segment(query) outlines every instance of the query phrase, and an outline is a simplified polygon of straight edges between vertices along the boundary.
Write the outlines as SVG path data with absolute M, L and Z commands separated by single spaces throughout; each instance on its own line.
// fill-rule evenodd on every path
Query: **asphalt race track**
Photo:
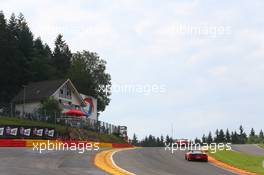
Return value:
M 189 162 L 184 159 L 184 152 L 178 151 L 172 155 L 171 152 L 167 151 L 163 148 L 140 148 L 138 149 L 130 150 L 118 152 L 113 156 L 113 158 L 116 164 L 126 170 L 134 173 L 140 175 L 233 175 L 235 174 L 225 170 L 217 167 L 209 163 L 203 162 Z
M 74 151 L 46 151 L 41 154 L 40 153 L 29 148 L 0 148 L 0 175 L 81 175 L 107 175 L 107 173 L 99 169 L 93 165 L 93 161 L 94 155 L 98 152 L 94 151 L 91 151 L 80 154 Z M 118 152 L 113 156 L 115 163 L 122 168 L 138 175 L 235 175 L 235 174 L 205 162 L 189 162 L 184 159 L 184 152 L 179 151 L 173 154 L 163 148 L 141 148 L 137 149 L 129 150 Z
M 236 151 L 249 154 L 254 155 L 264 156 L 264 149 L 255 144 L 244 144 L 242 145 L 232 145 L 232 149 Z
M 47 151 L 41 154 L 36 151 L 34 151 L 30 148 L 0 148 L 0 175 L 106 175 L 107 173 L 96 168 L 93 164 L 93 156 L 98 152 L 92 151 L 86 152 L 83 154 L 79 154 L 78 152 L 70 151 Z

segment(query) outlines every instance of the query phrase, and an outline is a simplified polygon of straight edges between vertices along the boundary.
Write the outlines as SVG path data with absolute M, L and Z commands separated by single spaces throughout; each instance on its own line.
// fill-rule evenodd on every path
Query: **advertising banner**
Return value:
M 38 128 L 37 133 L 36 135 L 40 137 L 42 137 L 43 133 L 43 129 L 39 129 Z
M 30 136 L 31 130 L 31 128 L 27 128 L 29 129 L 25 129 L 23 135 L 26 136 Z
M 83 99 L 85 103 L 85 105 L 81 107 L 81 111 L 85 113 L 86 114 L 88 118 L 95 120 L 97 120 L 97 99 L 94 98 L 90 96 L 87 96 L 83 94 L 81 94 L 81 96 Z
M 38 127 L 18 126 L 14 126 L 10 125 L 6 126 L 0 125 L 0 138 L 33 138 L 50 139 L 54 137 L 55 135 L 55 130 L 54 128 Z
M 54 137 L 55 130 L 53 129 L 48 131 L 48 136 L 50 137 Z
M 18 128 L 12 128 L 10 134 L 10 135 L 14 136 L 18 136 L 17 135 Z
M 119 126 L 119 129 L 120 137 L 126 138 L 127 136 L 127 127 L 125 126 Z
M 3 136 L 4 132 L 4 127 L 0 127 L 0 136 Z

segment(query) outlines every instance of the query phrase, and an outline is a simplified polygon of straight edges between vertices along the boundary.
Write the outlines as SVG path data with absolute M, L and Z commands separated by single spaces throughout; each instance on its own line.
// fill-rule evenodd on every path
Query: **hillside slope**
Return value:
M 39 121 L 35 121 L 23 119 L 6 117 L 0 117 L 0 125 L 16 125 L 21 126 L 19 125 L 28 126 L 33 126 L 48 127 L 55 128 L 56 132 L 57 132 L 59 137 L 66 137 L 71 139 L 86 140 L 115 143 L 124 143 L 124 140 L 116 135 L 100 134 L 96 132 L 77 128 L 69 127 L 57 124 L 53 124 Z

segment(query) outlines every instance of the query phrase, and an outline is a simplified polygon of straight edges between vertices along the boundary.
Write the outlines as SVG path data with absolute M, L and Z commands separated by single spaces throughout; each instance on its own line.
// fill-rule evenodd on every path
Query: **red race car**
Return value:
M 203 161 L 208 162 L 208 155 L 205 153 L 199 150 L 197 151 L 191 150 L 193 151 L 189 151 L 185 153 L 185 159 L 189 161 L 195 160 L 199 161 Z

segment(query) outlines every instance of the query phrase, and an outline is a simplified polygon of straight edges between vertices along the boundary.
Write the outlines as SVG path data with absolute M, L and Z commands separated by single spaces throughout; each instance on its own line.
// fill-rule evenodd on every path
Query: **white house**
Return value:
M 62 79 L 60 80 L 51 80 L 31 83 L 24 87 L 17 95 L 13 100 L 15 107 L 15 111 L 21 115 L 28 113 L 33 114 L 37 113 L 38 110 L 41 105 L 41 102 L 47 98 L 52 97 L 58 101 L 63 111 L 61 112 L 66 112 L 72 109 L 76 109 L 86 113 L 89 118 L 97 120 L 97 101 L 93 98 L 79 93 L 73 84 L 70 79 Z

